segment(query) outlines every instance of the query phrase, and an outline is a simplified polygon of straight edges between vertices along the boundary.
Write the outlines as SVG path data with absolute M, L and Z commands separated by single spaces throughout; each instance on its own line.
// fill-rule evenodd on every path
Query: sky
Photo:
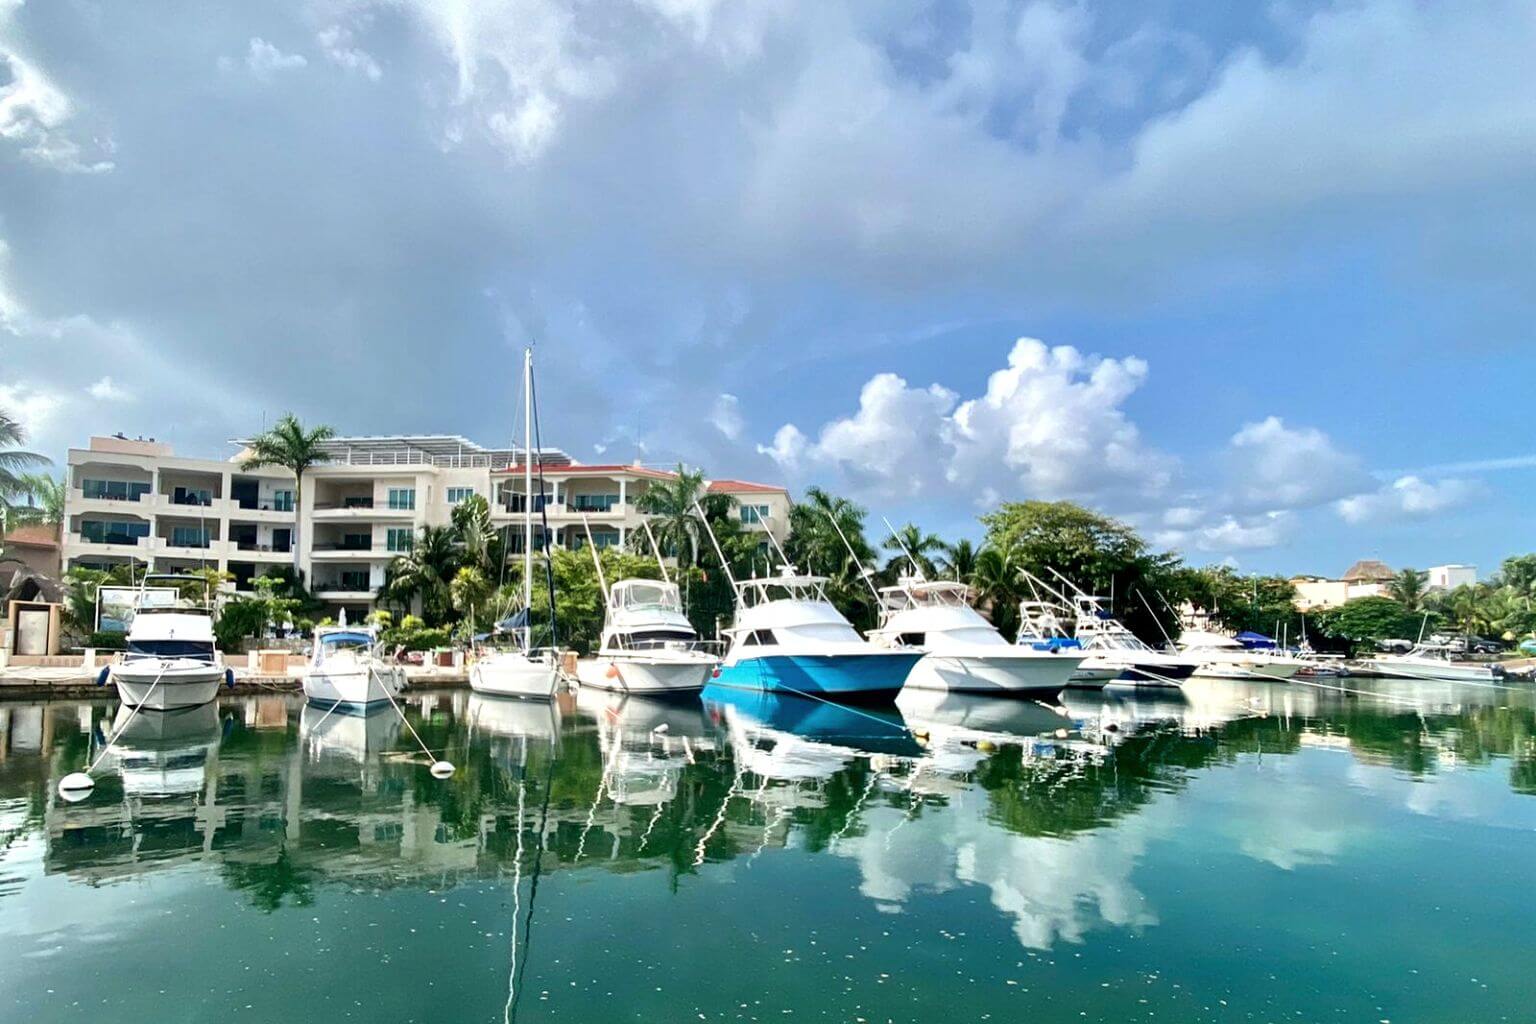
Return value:
M 1536 344 L 1536 2 L 1326 2 L 881 0 L 316 0 L 284 4 L 0 0 L 0 402 L 57 461 L 95 432 L 155 436 L 187 455 L 216 456 L 286 411 L 349 433 L 460 433 L 489 445 L 513 440 L 521 349 L 534 344 L 545 438 L 582 461 L 701 465 L 710 475 L 823 487 L 950 537 L 979 536 L 978 514 L 1007 499 L 1073 499 L 1129 521 L 1157 545 L 1246 572 L 1338 574 L 1362 556 L 1401 566 L 1472 562 L 1486 575 L 1506 555 L 1535 549 L 1536 439 L 1530 430 Z

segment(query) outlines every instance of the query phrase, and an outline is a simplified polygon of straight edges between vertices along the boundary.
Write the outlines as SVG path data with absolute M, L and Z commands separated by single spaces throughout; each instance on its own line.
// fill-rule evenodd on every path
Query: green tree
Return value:
M 492 588 L 479 568 L 473 564 L 460 567 L 450 583 L 450 597 L 453 608 L 465 617 L 470 632 L 474 633 L 476 618 L 483 619 L 482 611 L 486 602 L 492 593 Z
M 861 577 L 860 566 L 870 572 L 874 572 L 876 553 L 865 536 L 866 509 L 848 499 L 832 495 L 814 485 L 806 490 L 803 501 L 792 505 L 789 516 L 790 534 L 785 550 L 792 562 L 803 571 L 828 576 L 828 596 L 835 606 L 857 626 L 868 628 L 874 624 L 877 612 L 870 582 Z
M 1422 606 L 1429 573 L 1410 568 L 1403 568 L 1387 584 L 1388 595 L 1401 604 L 1410 611 L 1418 611 Z
M 663 551 L 675 553 L 678 565 L 684 568 L 699 564 L 702 532 L 696 509 L 707 495 L 703 472 L 690 470 L 680 463 L 674 478 L 667 480 L 653 480 L 636 502 L 636 510 L 652 518 L 651 527 Z M 729 497 L 724 495 L 711 495 L 712 500 Z
M 28 473 L 17 476 L 21 490 L 20 495 L 26 499 L 25 503 L 12 504 L 9 509 L 9 525 L 13 527 L 24 525 L 59 527 L 63 522 L 67 489 L 64 479 L 44 473 Z
M 1420 625 L 1420 617 L 1406 610 L 1400 602 L 1388 597 L 1372 596 L 1356 598 L 1337 608 L 1329 609 L 1318 614 L 1314 620 L 1319 631 L 1325 635 L 1361 644 L 1387 639 L 1411 639 L 1417 635 Z
M 396 556 L 386 568 L 385 581 L 379 592 L 379 598 L 407 610 L 416 599 L 420 601 L 423 616 L 429 626 L 441 626 L 451 618 L 452 606 L 451 583 L 462 564 L 458 533 L 450 527 L 426 525 L 420 529 L 410 551 Z
M 335 436 L 335 430 L 326 424 L 306 430 L 293 414 L 287 413 L 271 429 L 250 440 L 240 463 L 241 469 L 250 470 L 271 466 L 287 468 L 295 477 L 293 567 L 296 578 L 301 571 L 302 505 L 304 474 L 315 465 L 330 460 L 323 447 L 324 442 Z
M 973 598 L 980 609 L 987 614 L 996 628 L 1008 639 L 1015 639 L 1019 626 L 1018 605 L 1023 596 L 1022 580 L 1019 571 L 1010 554 L 995 547 L 985 546 L 976 555 L 975 567 L 968 581 L 972 589 Z
M 937 575 L 935 562 L 931 555 L 943 553 L 945 549 L 943 540 L 937 534 L 925 533 L 917 526 L 909 522 L 896 530 L 896 534 L 887 537 L 883 544 L 884 548 L 893 552 L 886 565 L 890 577 L 894 578 L 904 574 L 903 563 L 915 563 L 915 568 L 926 578 L 932 579 Z
M 945 543 L 942 548 L 943 557 L 940 566 L 941 573 L 944 577 L 967 583 L 971 582 L 977 567 L 978 551 L 970 540 L 963 538 L 953 543 Z
M 556 549 L 551 552 L 556 589 L 556 616 L 560 645 L 588 653 L 597 647 L 605 615 L 604 600 L 591 550 L 574 551 Z M 654 558 L 605 547 L 597 552 L 608 584 L 627 578 L 657 579 L 661 576 Z M 532 617 L 536 632 L 545 626 L 542 616 L 537 613 Z
M 51 463 L 45 456 L 21 449 L 26 440 L 26 433 L 21 424 L 5 413 L 0 411 L 0 505 L 8 509 L 12 500 L 33 493 L 28 483 L 27 471 Z
M 1536 553 L 1508 557 L 1502 562 L 1498 580 L 1502 585 L 1510 587 L 1519 593 L 1536 596 Z

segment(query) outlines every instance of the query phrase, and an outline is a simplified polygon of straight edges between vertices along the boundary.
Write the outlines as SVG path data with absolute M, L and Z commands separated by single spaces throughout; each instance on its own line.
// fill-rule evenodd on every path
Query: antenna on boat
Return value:
M 862 565 L 850 542 L 830 510 L 823 510 L 843 543 L 859 572 L 860 576 L 867 584 L 878 605 L 880 596 L 871 579 L 868 571 Z
M 913 575 L 920 579 L 924 578 L 922 571 L 911 552 L 907 547 L 903 540 L 886 517 L 882 515 L 882 521 L 886 526 L 891 535 L 897 542 L 901 550 L 907 557 L 912 567 Z
M 653 549 L 664 582 L 670 583 L 671 581 L 658 544 L 647 519 L 642 516 L 641 523 Z
M 582 521 L 598 577 L 605 604 L 609 601 L 610 593 L 605 577 L 598 551 L 590 527 L 590 523 L 586 513 L 582 511 Z
M 723 570 L 734 591 L 736 589 L 737 583 L 731 571 L 729 564 L 724 555 L 719 543 L 710 526 L 702 508 L 696 499 L 693 504 L 694 509 L 720 561 Z

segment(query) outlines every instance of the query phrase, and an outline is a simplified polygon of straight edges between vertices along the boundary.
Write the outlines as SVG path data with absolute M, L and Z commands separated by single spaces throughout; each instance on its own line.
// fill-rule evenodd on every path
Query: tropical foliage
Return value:
M 275 466 L 288 469 L 295 477 L 294 502 L 294 538 L 302 537 L 302 506 L 304 474 L 315 465 L 329 460 L 322 443 L 336 435 L 334 429 L 326 424 L 306 430 L 293 414 L 287 413 L 271 428 L 249 441 L 239 466 L 246 470 Z M 301 562 L 300 543 L 293 543 L 293 571 L 299 574 Z
M 32 497 L 39 478 L 29 474 L 34 470 L 51 462 L 45 456 L 22 449 L 26 439 L 26 432 L 20 423 L 0 410 L 0 508 L 8 513 L 6 518 L 14 523 L 17 499 Z

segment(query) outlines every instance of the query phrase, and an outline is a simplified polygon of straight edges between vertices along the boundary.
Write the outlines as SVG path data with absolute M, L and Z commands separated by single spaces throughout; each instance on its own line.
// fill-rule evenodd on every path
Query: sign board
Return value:
M 96 629 L 100 632 L 127 632 L 132 620 L 134 605 L 140 593 L 139 587 L 98 587 Z M 152 587 L 143 592 L 145 607 L 167 608 L 176 606 L 178 598 L 177 588 Z

